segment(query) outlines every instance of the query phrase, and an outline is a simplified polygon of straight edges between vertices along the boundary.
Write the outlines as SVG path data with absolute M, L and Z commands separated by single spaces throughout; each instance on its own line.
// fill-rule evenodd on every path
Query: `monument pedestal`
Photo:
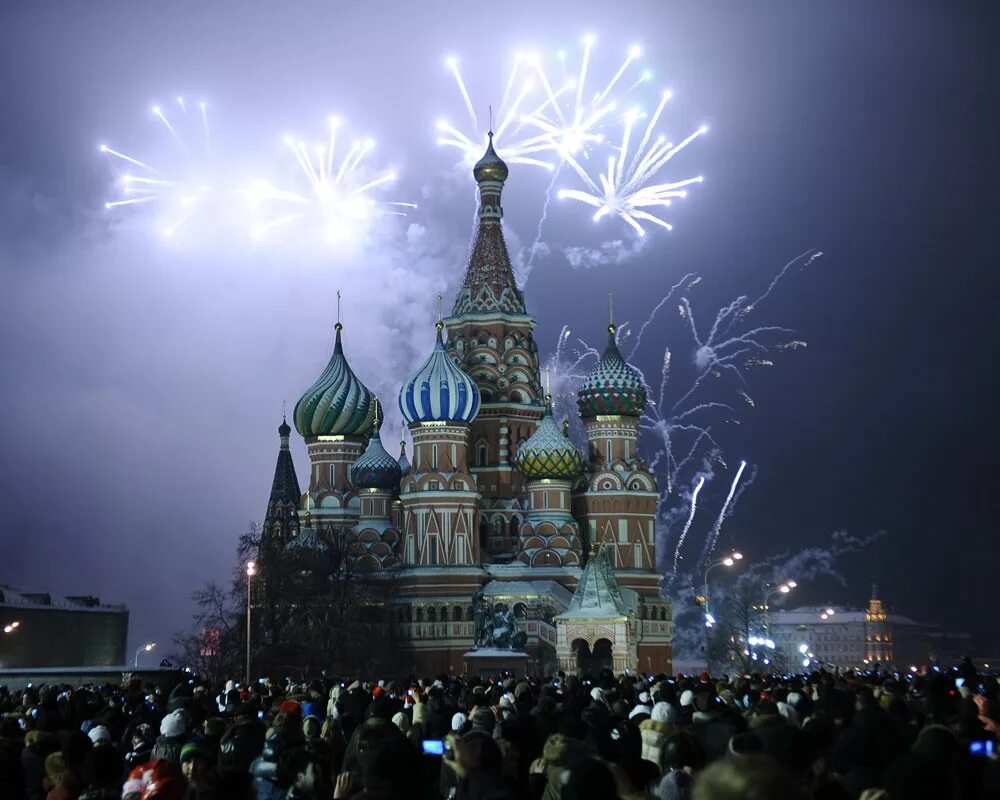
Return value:
M 498 677 L 505 673 L 511 673 L 513 677 L 523 677 L 527 674 L 529 657 L 527 653 L 522 651 L 494 648 L 476 648 L 465 653 L 463 657 L 465 675 L 475 675 L 484 679 Z

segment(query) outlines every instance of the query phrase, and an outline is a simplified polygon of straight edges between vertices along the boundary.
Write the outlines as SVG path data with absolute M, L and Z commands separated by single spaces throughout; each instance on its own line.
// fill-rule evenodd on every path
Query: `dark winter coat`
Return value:
M 250 720 L 238 723 L 225 733 L 220 741 L 218 763 L 220 770 L 227 770 L 245 773 L 256 758 L 260 755 L 265 743 L 266 729 L 258 720 Z
M 15 800 L 26 800 L 26 786 L 22 763 L 22 755 L 23 743 L 20 739 L 6 738 L 0 738 L 0 798 Z
M 162 735 L 158 737 L 152 751 L 152 760 L 160 759 L 179 767 L 180 763 L 180 752 L 184 745 L 188 742 L 190 737 L 185 734 L 180 736 L 167 737 Z

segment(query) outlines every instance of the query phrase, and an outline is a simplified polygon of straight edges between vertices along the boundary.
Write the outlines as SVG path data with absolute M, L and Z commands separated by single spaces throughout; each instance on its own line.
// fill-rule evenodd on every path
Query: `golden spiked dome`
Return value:
M 505 182 L 509 173 L 508 165 L 497 155 L 493 145 L 493 134 L 490 130 L 488 146 L 485 153 L 473 168 L 474 179 L 479 183 L 487 181 Z

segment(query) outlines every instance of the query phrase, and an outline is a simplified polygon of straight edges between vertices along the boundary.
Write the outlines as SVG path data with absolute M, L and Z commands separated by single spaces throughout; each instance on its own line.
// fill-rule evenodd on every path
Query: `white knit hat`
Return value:
M 675 709 L 672 708 L 670 704 L 664 701 L 660 701 L 654 704 L 650 713 L 653 721 L 666 723 L 671 721 L 676 715 Z
M 467 722 L 468 718 L 463 712 L 458 712 L 453 715 L 451 722 L 451 728 L 453 732 L 460 732 Z
M 689 689 L 682 692 L 680 699 L 680 705 L 683 707 L 691 706 L 694 702 L 694 692 Z
M 599 687 L 593 687 L 590 693 L 591 698 L 596 701 L 601 702 L 605 702 L 604 691 Z
M 102 725 L 96 725 L 88 731 L 88 735 L 92 743 L 96 744 L 99 742 L 110 742 L 112 737 L 108 728 Z
M 629 720 L 641 714 L 645 714 L 650 715 L 651 711 L 650 707 L 645 705 L 637 705 L 629 712 Z
M 184 734 L 186 727 L 185 717 L 182 711 L 178 710 L 165 716 L 161 722 L 160 729 L 161 735 L 168 737 L 180 736 Z

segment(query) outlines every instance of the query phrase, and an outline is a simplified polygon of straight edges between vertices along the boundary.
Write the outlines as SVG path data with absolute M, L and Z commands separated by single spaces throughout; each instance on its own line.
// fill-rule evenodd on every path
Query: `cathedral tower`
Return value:
M 300 524 L 298 510 L 301 494 L 289 446 L 289 440 L 291 429 L 284 418 L 278 430 L 280 443 L 271 490 L 261 534 L 262 544 L 283 547 L 292 539 L 298 535 Z
M 294 408 L 294 426 L 305 439 L 311 464 L 308 494 L 314 506 L 311 510 L 312 523 L 317 526 L 353 526 L 359 518 L 359 503 L 350 476 L 350 466 L 364 452 L 375 415 L 375 395 L 356 377 L 343 352 L 342 335 L 343 326 L 337 321 L 334 349 L 326 368 L 315 382 L 303 395 Z
M 480 404 L 479 390 L 470 377 L 452 361 L 445 349 L 442 336 L 444 325 L 439 320 L 435 346 L 428 360 L 404 383 L 399 396 L 399 408 L 410 429 L 413 445 L 413 459 L 410 470 L 401 483 L 403 550 L 402 559 L 405 566 L 479 566 L 480 550 L 477 532 L 480 496 L 469 468 L 467 455 L 470 427 L 478 412 Z
M 585 533 L 592 548 L 599 543 L 611 546 L 614 568 L 647 572 L 655 570 L 654 525 L 658 496 L 655 479 L 637 453 L 637 436 L 639 420 L 647 401 L 645 388 L 638 372 L 626 362 L 618 348 L 614 322 L 608 327 L 608 344 L 600 360 L 583 381 L 578 397 L 578 406 L 586 429 L 588 444 L 588 469 L 586 492 L 577 495 L 575 506 L 579 516 L 587 525 Z
M 518 445 L 532 435 L 543 412 L 537 351 L 533 336 L 535 320 L 526 312 L 522 292 L 518 290 L 503 234 L 501 196 L 509 168 L 494 150 L 491 133 L 487 150 L 472 172 L 479 187 L 480 204 L 478 229 L 465 276 L 450 317 L 445 320 L 449 331 L 447 350 L 477 384 L 482 404 L 478 416 L 471 425 L 470 445 L 471 471 L 476 475 L 482 496 L 481 541 L 490 560 L 510 560 L 516 548 L 520 523 L 524 518 L 525 488 L 513 464 Z

